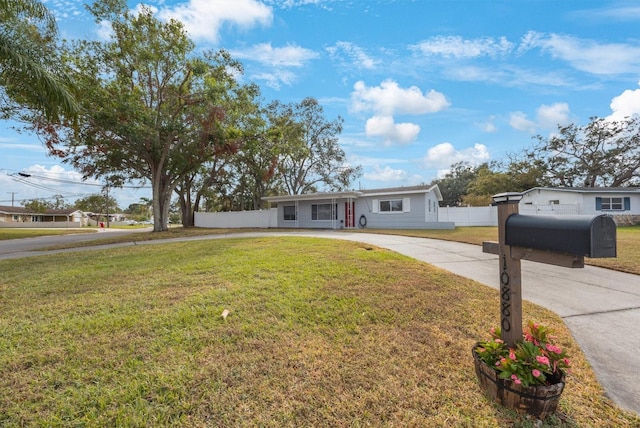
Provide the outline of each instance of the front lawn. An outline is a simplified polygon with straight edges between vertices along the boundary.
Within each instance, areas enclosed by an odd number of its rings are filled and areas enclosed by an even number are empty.
[[[498,291],[392,252],[359,243],[295,237],[266,237],[188,242],[0,261],[0,426],[246,426],[278,427],[317,426],[534,426],[534,422],[489,402],[478,388],[470,350],[475,340],[487,338],[487,330],[498,323]],[[560,318],[548,311],[525,301],[525,318],[551,325],[557,331],[558,341],[573,355],[573,369],[557,415],[547,420],[545,426],[639,426],[640,418],[619,409],[606,399],[591,369]]]

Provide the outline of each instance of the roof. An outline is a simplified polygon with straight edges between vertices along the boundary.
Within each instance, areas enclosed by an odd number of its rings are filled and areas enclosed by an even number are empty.
[[[327,192],[313,193],[297,195],[286,195],[262,197],[261,199],[265,201],[274,203],[307,200],[321,200],[344,199],[350,198],[355,199],[366,196],[384,196],[397,195],[434,192],[439,200],[442,200],[442,195],[437,185],[424,185],[420,186],[398,187],[393,188],[375,189],[370,189],[355,191],[349,191]]]
[[[0,213],[9,214],[39,215],[70,215],[74,213],[80,211],[76,209],[48,209],[43,212],[37,212],[31,211],[24,207],[20,206],[0,206]]]
[[[583,193],[635,193],[640,192],[640,188],[634,187],[534,187],[523,192],[523,194],[529,193],[535,190],[556,191],[562,192]]]

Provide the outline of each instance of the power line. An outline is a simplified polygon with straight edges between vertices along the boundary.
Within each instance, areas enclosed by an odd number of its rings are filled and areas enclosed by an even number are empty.
[[[51,181],[61,183],[79,185],[83,185],[100,187],[104,187],[106,185],[99,183],[89,183],[82,181],[78,181],[67,179],[45,176],[47,175],[39,175],[31,173],[20,172],[16,174],[8,174],[13,177],[17,175],[26,178],[32,178],[40,180]],[[141,189],[150,189],[152,186],[142,186],[126,185],[116,186],[120,188]]]

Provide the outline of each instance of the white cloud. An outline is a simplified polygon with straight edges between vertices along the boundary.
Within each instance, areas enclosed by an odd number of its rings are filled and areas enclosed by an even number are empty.
[[[425,165],[430,168],[436,168],[442,171],[446,171],[452,164],[459,162],[468,162],[473,165],[478,165],[488,161],[491,157],[487,147],[482,144],[476,143],[473,147],[460,150],[456,149],[451,143],[445,142],[430,148],[425,155],[424,160]]]
[[[437,36],[409,47],[413,50],[417,51],[425,55],[459,59],[464,58],[494,57],[506,55],[512,50],[513,44],[504,37],[496,39],[490,37],[474,39],[464,39],[459,36]]]
[[[634,73],[640,72],[640,46],[622,43],[598,43],[594,41],[571,36],[551,33],[547,34],[530,31],[522,39],[517,52],[523,53],[531,49],[537,48],[549,53],[554,57],[565,61],[578,70],[594,74],[603,75]]]
[[[274,67],[303,67],[307,61],[317,58],[319,55],[314,51],[294,45],[289,45],[282,47],[274,47],[269,43],[261,43],[248,49],[231,52],[236,58],[247,59],[256,61],[264,65],[268,65]]]
[[[251,78],[256,80],[263,81],[271,88],[278,90],[283,84],[289,86],[296,82],[297,75],[289,69],[294,68],[301,68],[309,61],[320,56],[314,51],[294,45],[289,45],[282,47],[274,47],[269,43],[262,43],[243,50],[233,51],[231,53],[235,58],[255,61],[268,68],[268,70],[252,73]]]
[[[609,120],[622,120],[629,117],[640,115],[640,88],[635,90],[626,90],[621,94],[613,98],[610,104],[612,114],[606,118]]]
[[[106,41],[110,40],[111,37],[113,33],[111,22],[103,20],[98,25],[97,31],[97,35],[100,40]]]
[[[366,131],[366,135],[372,137],[383,137],[385,140],[385,144],[390,144],[394,142],[401,144],[408,144],[415,140],[420,131],[420,127],[418,125],[411,123],[402,123],[396,124],[392,116],[373,116],[367,120],[365,129]]]
[[[588,9],[576,11],[570,14],[576,17],[576,18],[584,21],[585,19],[594,20],[601,23],[606,18],[622,21],[634,21],[640,19],[640,7],[633,5],[613,5],[600,8]]]
[[[536,109],[536,119],[532,120],[528,119],[526,114],[520,111],[517,111],[510,114],[509,121],[510,126],[515,129],[524,132],[535,133],[538,128],[553,131],[557,129],[558,125],[565,125],[571,122],[569,105],[566,103],[555,103],[550,105],[542,105]]]
[[[220,29],[223,24],[232,24],[242,28],[250,28],[256,25],[269,25],[273,19],[272,8],[259,1],[254,0],[213,1],[207,0],[190,0],[190,1],[159,10],[158,16],[162,19],[176,19],[182,22],[191,37],[196,40],[208,41],[214,43],[218,42]]]
[[[263,81],[266,85],[272,88],[272,89],[279,90],[283,84],[289,86],[293,84],[296,80],[296,75],[290,71],[284,70],[277,70],[272,72],[261,72],[253,74],[252,78],[259,81]]]
[[[383,168],[376,166],[372,172],[364,173],[363,177],[368,180],[377,181],[389,182],[390,181],[400,181],[404,180],[408,177],[408,173],[404,170],[400,169],[394,169],[388,166],[386,166]]]
[[[418,115],[437,112],[451,105],[444,95],[434,90],[424,93],[417,87],[402,88],[394,81],[388,79],[384,81],[378,87],[367,87],[365,83],[361,81],[356,82],[351,97],[351,111],[358,112],[374,112],[373,116],[366,121],[366,132],[368,136],[382,136],[387,145],[392,143],[407,144],[415,140],[420,132],[420,127],[413,123],[396,123],[394,118],[395,114],[405,114]]]
[[[536,129],[535,123],[527,118],[526,114],[520,111],[517,111],[510,114],[509,123],[511,127],[515,129],[520,131],[524,131],[534,133]]]
[[[400,87],[397,82],[387,79],[376,87],[367,87],[363,81],[359,81],[354,84],[354,90],[351,95],[352,103],[352,110],[356,112],[365,111],[372,111],[379,115],[411,114],[415,115],[438,112],[448,107],[450,103],[442,93],[432,90],[423,94],[420,88],[413,86],[405,89]]]
[[[477,125],[483,132],[492,133],[497,132],[498,129],[494,123],[495,119],[495,116],[491,116],[487,121],[479,123],[476,123],[476,127]]]
[[[345,67],[370,70],[374,69],[382,62],[378,59],[376,59],[367,54],[360,46],[350,42],[339,41],[333,46],[325,48],[332,58],[340,62]],[[346,59],[342,57],[346,55]]]
[[[559,125],[565,125],[571,122],[569,114],[569,105],[566,103],[555,103],[551,105],[541,105],[537,110],[537,123],[539,127],[549,130],[556,130]]]

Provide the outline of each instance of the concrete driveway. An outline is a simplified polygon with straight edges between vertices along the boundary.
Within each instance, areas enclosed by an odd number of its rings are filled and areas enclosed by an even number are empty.
[[[640,280],[639,276],[588,266],[582,269],[570,269],[526,261],[522,261],[522,282],[523,298],[556,312],[561,316],[590,362],[599,380],[610,398],[620,406],[640,414],[640,335],[637,330],[640,325]],[[292,232],[241,233],[226,235],[209,235],[180,239],[186,240],[221,239],[232,237],[247,237],[271,235],[287,235],[306,236],[357,241],[389,249],[498,289],[498,267],[497,256],[483,253],[480,246],[438,240],[387,235],[330,231],[308,232]],[[40,238],[7,241],[0,241],[0,260],[62,252],[97,249],[105,246],[96,246],[43,252],[34,250],[75,239],[90,240],[82,235],[63,236]],[[160,244],[171,240],[163,240],[111,245],[115,246]],[[112,236],[110,231],[103,236]]]

